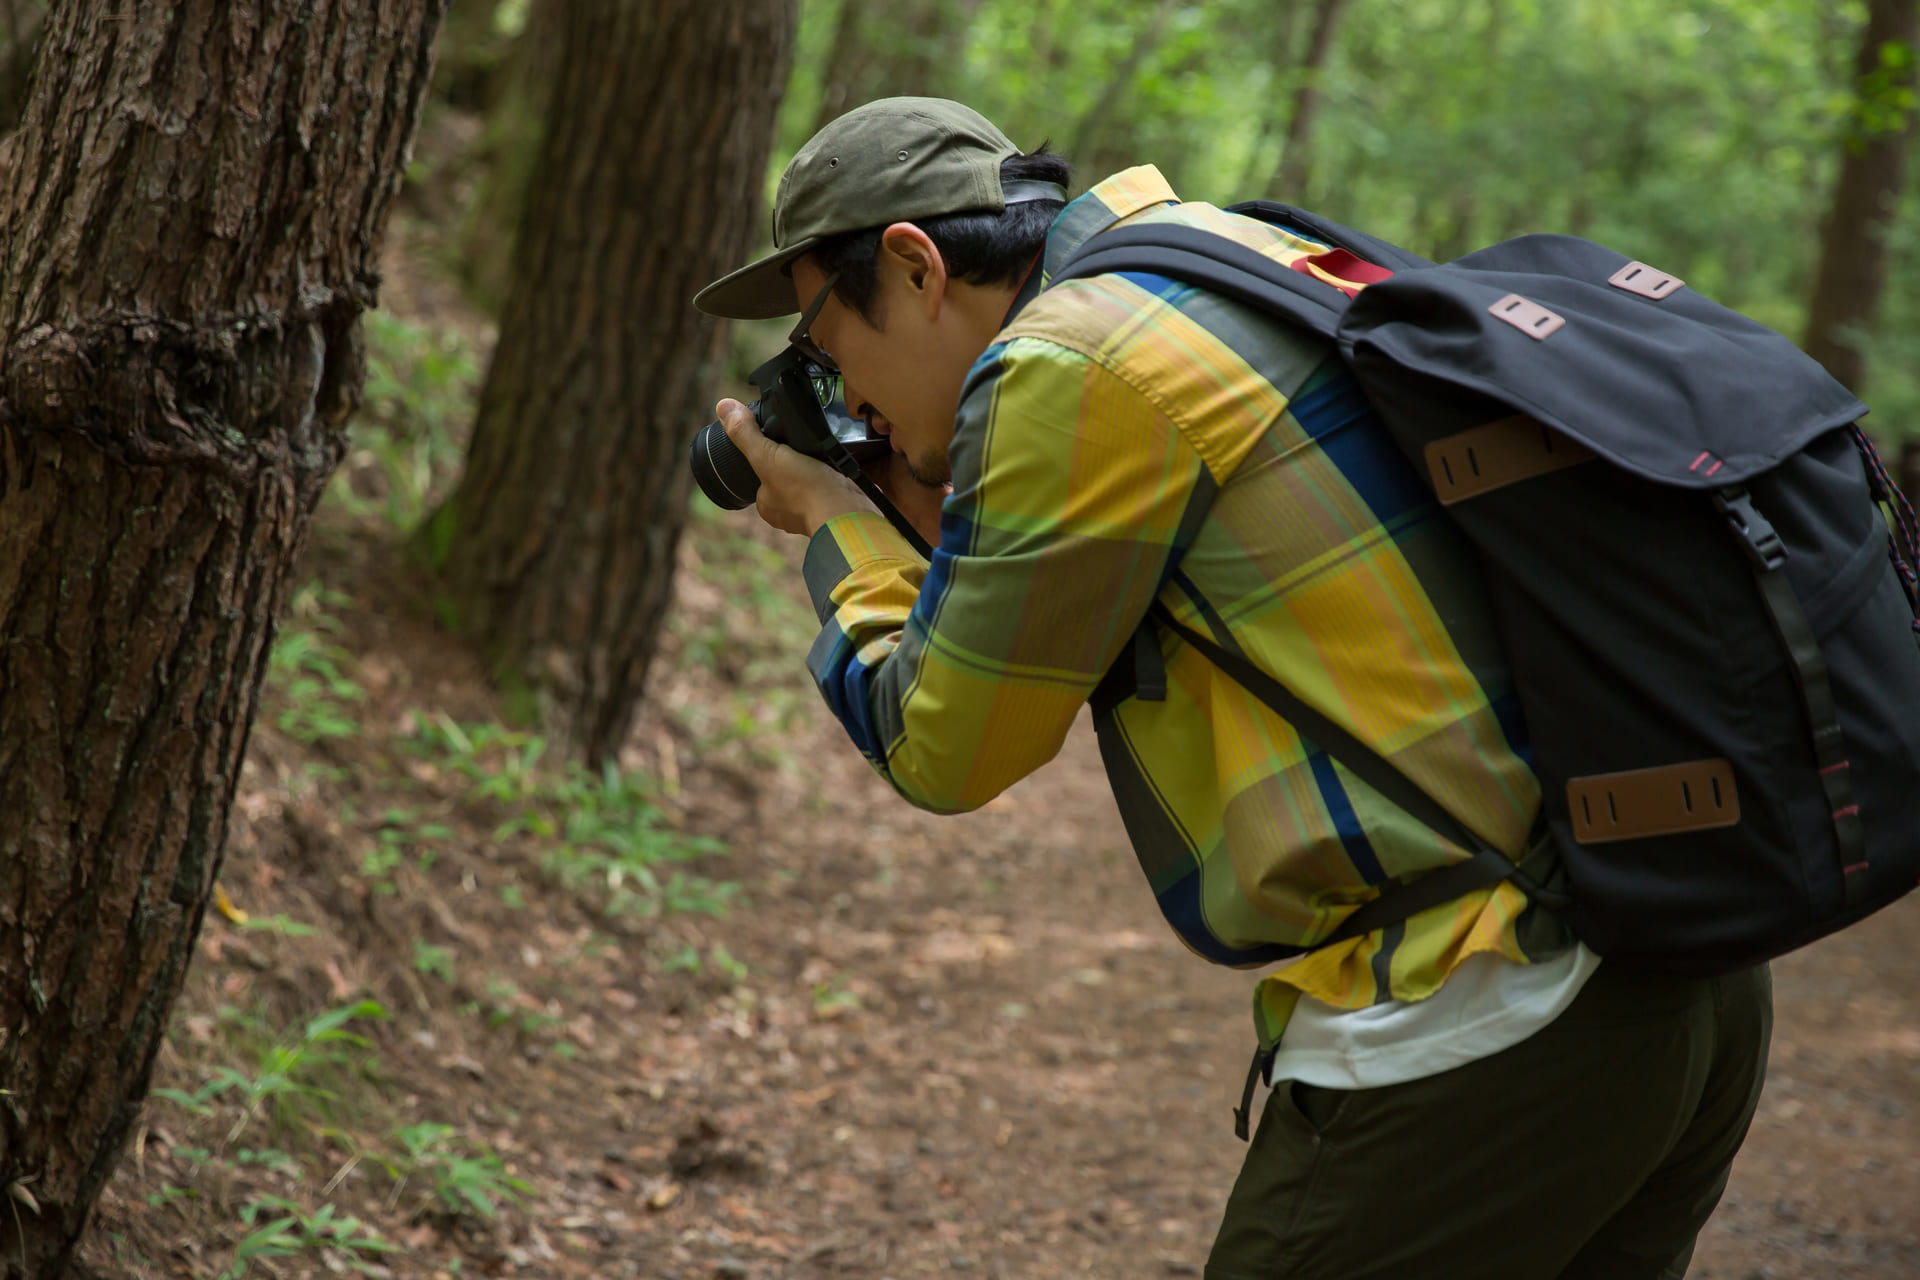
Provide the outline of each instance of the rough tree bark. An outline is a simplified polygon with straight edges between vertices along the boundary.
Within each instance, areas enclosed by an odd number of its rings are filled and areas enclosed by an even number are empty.
[[[1804,346],[1842,382],[1858,393],[1866,377],[1866,354],[1862,344],[1877,321],[1888,256],[1888,237],[1906,180],[1917,118],[1912,101],[1920,42],[1920,0],[1870,0],[1867,21],[1855,65],[1856,119],[1843,136],[1841,167],[1830,212],[1822,230],[1819,261]]]
[[[357,318],[373,300],[375,251],[417,121],[443,0],[125,0],[58,6],[48,20],[34,90],[0,167],[0,745],[0,1137],[0,1277],[58,1278],[137,1113],[218,871],[230,808],[276,618],[311,510],[340,455],[363,373]]]
[[[1347,0],[1318,0],[1308,50],[1302,63],[1281,156],[1281,166],[1269,187],[1268,198],[1279,200],[1299,200],[1304,194],[1310,169],[1312,128],[1322,93],[1321,82]]]
[[[791,0],[571,0],[564,6],[557,79],[525,209],[498,346],[485,383],[465,473],[458,488],[421,533],[461,628],[477,640],[509,692],[530,691],[549,727],[592,760],[617,752],[635,710],[666,605],[687,498],[686,443],[710,411],[724,333],[690,305],[696,290],[745,258],[760,224],[757,210],[795,20]]]

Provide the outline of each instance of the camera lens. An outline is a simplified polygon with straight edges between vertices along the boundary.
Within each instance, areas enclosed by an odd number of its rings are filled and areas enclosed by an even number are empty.
[[[760,481],[746,458],[732,442],[719,421],[709,423],[696,434],[689,447],[689,465],[701,490],[716,506],[729,510],[743,509],[754,503]]]

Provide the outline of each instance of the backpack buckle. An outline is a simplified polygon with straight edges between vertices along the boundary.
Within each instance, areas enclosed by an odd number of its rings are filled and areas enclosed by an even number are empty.
[[[1750,557],[1762,571],[1772,571],[1781,567],[1788,558],[1787,549],[1773,526],[1754,506],[1750,492],[1742,486],[1727,486],[1715,492],[1714,499],[1718,508],[1741,539]]]

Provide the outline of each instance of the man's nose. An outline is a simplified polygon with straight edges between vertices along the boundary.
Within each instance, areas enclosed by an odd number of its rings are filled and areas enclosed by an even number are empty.
[[[882,435],[890,434],[891,424],[860,392],[855,386],[843,378],[842,393],[849,412],[853,417],[865,419],[872,430]]]

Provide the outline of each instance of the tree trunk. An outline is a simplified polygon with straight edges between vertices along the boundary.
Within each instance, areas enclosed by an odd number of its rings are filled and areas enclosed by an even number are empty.
[[[1281,156],[1282,164],[1269,189],[1269,199],[1297,201],[1303,197],[1310,170],[1312,127],[1322,93],[1321,82],[1347,0],[1319,0],[1306,59],[1303,63]]]
[[[1094,164],[1102,164],[1103,147],[1112,130],[1124,99],[1131,92],[1142,65],[1164,40],[1167,26],[1180,0],[1160,0],[1153,15],[1136,36],[1126,55],[1108,78],[1100,96],[1084,116],[1076,129],[1068,154]]]
[[[809,137],[843,114],[866,100],[870,68],[875,60],[875,51],[866,35],[866,27],[871,18],[868,0],[842,0],[832,41],[822,60],[822,93]]]
[[[1294,62],[1295,31],[1305,0],[1285,0],[1267,11],[1273,23],[1268,61],[1273,73],[1271,98],[1265,103],[1258,132],[1240,175],[1232,190],[1237,193],[1250,193],[1264,167],[1265,153],[1274,133],[1280,128],[1284,118],[1279,108],[1280,90]]]
[[[940,60],[956,15],[948,0],[889,0],[883,11],[888,32],[878,70],[874,97],[939,95],[949,71]]]
[[[1916,119],[1910,98],[1915,82],[1915,56],[1920,44],[1920,4],[1914,0],[1872,0],[1855,68],[1857,103],[1853,123],[1843,138],[1843,156],[1830,212],[1822,231],[1820,256],[1804,346],[1843,383],[1858,393],[1865,381],[1865,344],[1877,321],[1888,256],[1887,240],[1905,184]]]
[[[0,810],[0,1181],[11,1203],[0,1217],[0,1277],[58,1278],[140,1107],[219,866],[226,824],[277,615],[310,513],[339,456],[363,374],[357,319],[374,298],[376,253],[428,83],[441,0],[188,0],[156,5],[60,4],[48,20],[36,82],[0,179]]]
[[[492,77],[484,147],[481,152],[476,193],[461,238],[463,249],[459,271],[466,295],[492,316],[499,317],[510,283],[513,254],[532,170],[541,150],[542,130],[558,68],[560,45],[560,15],[567,0],[534,0],[528,11],[525,27],[505,52]]]
[[[558,76],[526,207],[498,346],[483,389],[467,469],[456,492],[423,529],[423,550],[440,569],[460,627],[478,641],[511,696],[529,692],[554,731],[595,760],[618,751],[636,707],[666,605],[687,498],[686,441],[708,416],[723,340],[720,326],[691,307],[694,292],[744,259],[761,224],[757,210],[792,33],[793,5],[765,0],[571,0],[564,6]]]

